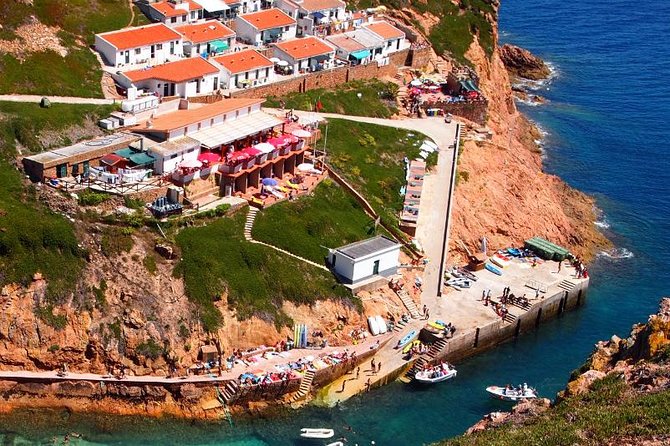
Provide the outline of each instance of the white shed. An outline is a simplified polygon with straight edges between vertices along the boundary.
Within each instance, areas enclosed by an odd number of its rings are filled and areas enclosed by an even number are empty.
[[[395,274],[399,266],[399,256],[401,245],[384,236],[378,236],[373,238],[353,243],[330,251],[328,260],[331,268],[338,276],[341,281],[348,284],[355,284],[375,276],[389,276]]]

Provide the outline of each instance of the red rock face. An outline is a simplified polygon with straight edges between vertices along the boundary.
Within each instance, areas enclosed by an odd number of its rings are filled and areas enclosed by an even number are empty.
[[[533,80],[537,80],[547,78],[551,72],[544,62],[544,61],[527,50],[510,44],[505,44],[499,49],[500,57],[505,66],[513,75]]]

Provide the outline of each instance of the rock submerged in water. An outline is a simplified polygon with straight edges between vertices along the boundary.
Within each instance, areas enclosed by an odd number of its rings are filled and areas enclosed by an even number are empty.
[[[551,73],[544,61],[527,50],[510,44],[505,44],[499,49],[500,56],[506,68],[512,75],[532,80],[538,80],[547,78]]]

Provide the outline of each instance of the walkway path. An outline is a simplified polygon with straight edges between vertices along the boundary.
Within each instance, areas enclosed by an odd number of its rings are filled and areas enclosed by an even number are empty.
[[[31,95],[9,94],[5,95],[0,95],[0,101],[18,102],[35,103],[39,103],[43,97],[47,97],[51,103],[78,104],[109,105],[117,103],[118,101],[114,99],[71,97],[40,95]]]

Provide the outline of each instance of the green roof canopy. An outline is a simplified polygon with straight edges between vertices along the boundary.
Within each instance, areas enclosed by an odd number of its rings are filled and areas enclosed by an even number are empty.
[[[358,60],[361,60],[365,58],[370,56],[370,51],[366,49],[365,50],[361,50],[355,51],[351,53],[351,56]]]
[[[113,152],[117,155],[124,158],[130,158],[130,156],[138,152],[129,147],[126,148],[122,149]]]
[[[220,40],[218,40],[210,42],[210,51],[218,52],[223,51],[228,49],[229,47],[228,43]]]
[[[129,156],[129,158],[132,162],[138,166],[145,166],[143,165],[153,164],[154,160],[154,158],[146,153],[141,152],[139,153],[135,153]]]

